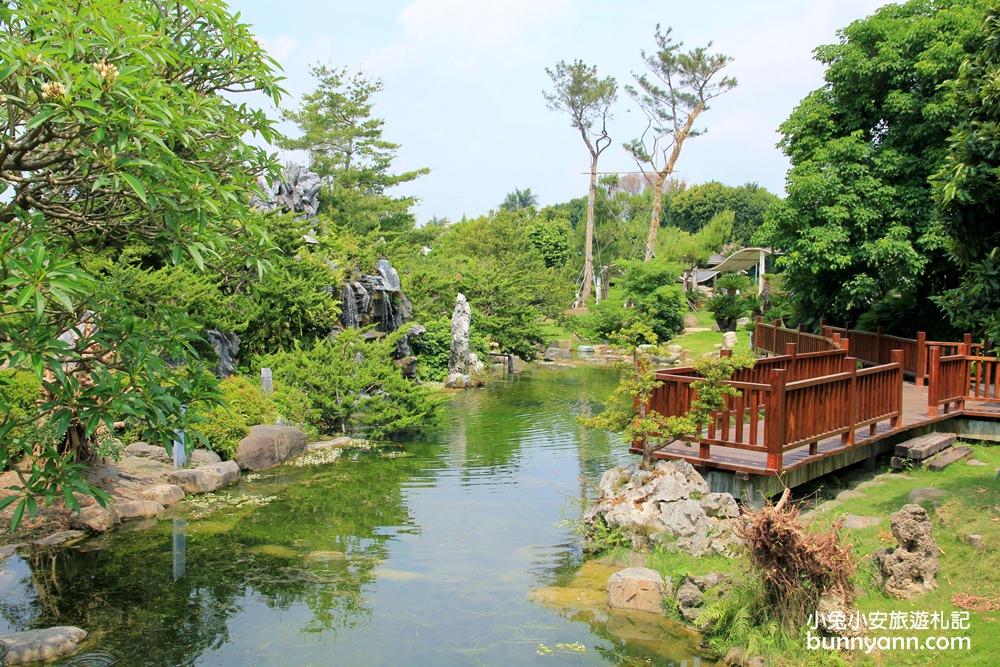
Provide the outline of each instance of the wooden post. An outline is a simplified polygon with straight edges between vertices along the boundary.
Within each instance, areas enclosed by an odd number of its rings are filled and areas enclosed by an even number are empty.
[[[917,333],[917,341],[915,383],[918,386],[924,386],[927,377],[928,369],[928,354],[927,347],[926,332],[921,331]]]
[[[786,381],[794,381],[798,379],[797,370],[796,368],[797,364],[796,355],[797,357],[797,343],[787,342],[785,345],[785,356],[788,357],[784,367],[787,369]]]
[[[903,383],[904,379],[903,368],[903,351],[900,349],[892,351],[892,363],[899,365],[898,374],[898,381],[894,386],[896,410],[896,414],[890,419],[890,428],[895,429],[902,426],[901,420],[903,408]]]
[[[783,461],[783,449],[786,443],[787,435],[785,394],[786,374],[785,369],[772,369],[765,413],[765,444],[767,451],[767,470],[781,473]]]
[[[852,357],[845,357],[844,362],[843,371],[851,374],[848,386],[847,408],[848,412],[848,424],[849,430],[841,435],[841,442],[843,445],[850,446],[855,444],[855,430],[858,419],[858,396],[856,375],[857,373],[857,359]]]
[[[889,361],[883,357],[883,344],[884,326],[878,325],[876,333],[877,338],[876,340],[875,359],[873,361],[875,365],[880,365]]]
[[[938,410],[937,397],[940,390],[940,348],[937,346],[931,346],[928,352],[929,356],[928,383],[928,418],[936,418],[938,415]]]
[[[972,356],[972,334],[966,332],[963,337],[963,343],[964,351],[961,353],[968,356]]]

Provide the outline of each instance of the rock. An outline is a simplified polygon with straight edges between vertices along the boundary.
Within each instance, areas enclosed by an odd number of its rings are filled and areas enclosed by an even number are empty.
[[[748,655],[744,649],[737,647],[731,647],[727,653],[723,661],[725,665],[733,667],[768,667],[766,662],[761,656]]]
[[[194,466],[198,466],[216,464],[222,461],[221,457],[216,452],[202,448],[197,448],[191,453],[190,464]]]
[[[963,542],[977,549],[983,545],[983,535],[977,534],[961,533],[958,538]]]
[[[680,355],[683,349],[681,345],[675,344],[669,344],[666,349],[668,353],[672,354],[676,354]]]
[[[918,488],[911,491],[907,496],[908,503],[919,505],[929,501],[935,505],[941,504],[939,501],[948,495],[946,491],[934,488]]]
[[[444,386],[447,388],[465,388],[471,386],[471,379],[469,375],[458,373],[454,373],[448,375],[445,381]]]
[[[44,546],[58,546],[86,537],[86,532],[79,530],[62,530],[45,537],[34,541],[33,544]]]
[[[451,337],[450,354],[448,368],[449,376],[453,374],[468,374],[470,370],[469,365],[469,358],[470,350],[469,341],[471,321],[471,309],[464,294],[459,293],[456,298],[456,303],[451,322]]]
[[[70,525],[76,528],[90,531],[96,533],[103,533],[115,527],[119,521],[119,517],[113,504],[106,507],[102,507],[98,504],[94,504],[83,508],[77,513],[70,515]]]
[[[572,352],[561,348],[551,347],[546,349],[543,355],[543,361],[563,361],[572,359]]]
[[[837,500],[843,501],[852,499],[863,498],[865,493],[852,489],[846,489],[839,492],[835,496]]]
[[[239,442],[235,460],[241,470],[258,470],[276,465],[292,458],[306,454],[308,450],[305,433],[297,427],[272,425],[256,425],[251,427],[250,433]]]
[[[548,347],[553,348],[557,348],[569,351],[572,350],[572,340],[568,339],[560,339],[556,340],[549,341]]]
[[[513,357],[513,369],[514,373],[520,373],[524,372],[528,365],[528,362],[515,355]]]
[[[401,374],[408,379],[417,379],[417,357],[413,356],[408,356],[395,361],[396,365],[400,368]]]
[[[728,331],[723,334],[722,341],[722,349],[727,350],[732,350],[737,346],[738,342],[738,337],[736,332]]]
[[[331,448],[345,447],[351,444],[351,438],[347,436],[340,437],[308,444],[307,447],[309,451]]]
[[[905,506],[891,516],[892,531],[898,542],[898,546],[894,548],[883,548],[876,551],[873,556],[884,592],[888,595],[901,599],[910,599],[937,587],[935,576],[939,566],[937,545],[932,534],[932,525],[925,509],[919,505],[910,503]]]
[[[971,458],[966,461],[967,465],[981,467],[988,466],[989,464],[980,460],[973,458]]]
[[[591,345],[579,345],[577,349],[577,353],[581,355],[590,354],[595,354],[595,347]]]
[[[156,445],[152,445],[143,441],[138,441],[126,446],[123,453],[127,456],[133,456],[147,458],[166,463],[172,463],[172,455],[162,446]]]
[[[177,485],[186,493],[202,493],[211,492],[238,481],[240,476],[240,466],[234,461],[226,461],[218,464],[178,470],[171,473],[168,478],[170,482]]]
[[[610,528],[619,528],[631,539],[635,548],[648,546],[649,541],[660,541],[670,548],[675,548],[697,556],[713,553],[727,554],[740,543],[733,531],[732,519],[738,517],[739,511],[735,500],[728,494],[710,493],[706,481],[685,461],[660,461],[652,471],[642,471],[636,464],[607,471],[600,482],[601,497],[584,512],[584,523],[592,526],[599,522]]]
[[[679,612],[689,622],[694,622],[706,606],[720,599],[731,587],[731,575],[723,573],[712,573],[707,575],[697,576],[686,575],[677,591],[676,598]]]
[[[7,648],[7,655],[0,663],[8,667],[11,666],[52,660],[69,655],[79,650],[79,644],[85,640],[88,633],[80,628],[71,626],[59,626],[45,629],[38,629],[12,633],[0,634],[0,640]]]
[[[881,517],[868,517],[849,514],[845,514],[843,524],[844,527],[850,529],[863,529],[877,525],[881,522]]]
[[[135,500],[114,503],[111,507],[116,511],[121,520],[129,519],[155,517],[164,510],[164,506],[160,503],[149,500]]]
[[[178,486],[173,484],[156,484],[140,491],[140,495],[143,499],[155,502],[165,507],[169,507],[183,499],[185,495],[184,491]]]
[[[665,582],[663,578],[657,571],[642,567],[633,567],[621,570],[612,574],[608,581],[607,587],[608,595],[608,603],[611,608],[637,611],[660,614],[663,610],[663,599],[665,591],[669,591],[670,586],[669,579]]]
[[[849,637],[867,634],[867,626],[864,614],[855,613],[843,592],[827,591],[818,598],[814,617],[819,629],[828,635]]]
[[[20,549],[25,547],[28,545],[25,543],[14,543],[16,544],[11,544],[0,547],[0,561],[4,560],[15,553]]]

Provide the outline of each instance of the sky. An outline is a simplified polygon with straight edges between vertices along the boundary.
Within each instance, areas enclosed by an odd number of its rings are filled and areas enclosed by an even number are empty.
[[[373,115],[384,120],[384,138],[401,145],[392,171],[398,172],[427,167],[431,173],[396,189],[397,194],[417,197],[415,212],[419,225],[435,216],[455,221],[488,213],[516,188],[530,188],[542,207],[587,195],[589,153],[566,115],[547,108],[542,92],[553,87],[545,69],[561,61],[581,60],[618,81],[620,89],[645,69],[640,52],[654,52],[656,24],[672,28],[674,38],[690,48],[712,44],[712,50],[734,58],[723,72],[738,79],[738,87],[711,102],[695,126],[708,132],[686,141],[675,174],[690,185],[716,180],[735,187],[752,181],[783,197],[787,160],[777,147],[778,128],[804,96],[823,85],[824,67],[812,58],[816,46],[838,42],[837,30],[887,4],[880,0],[665,0],[373,0],[369,2],[334,0],[230,0],[230,10],[239,12],[285,71],[283,108],[297,109],[302,95],[316,88],[308,67],[319,64],[359,71],[384,82],[384,90],[375,97]],[[638,167],[620,146],[643,133],[645,119],[622,89],[609,127],[613,145],[600,157],[600,171],[635,171]],[[303,154],[280,153],[282,161],[304,162]],[[280,126],[291,137],[299,133],[292,123]],[[275,118],[279,112],[261,100]]]

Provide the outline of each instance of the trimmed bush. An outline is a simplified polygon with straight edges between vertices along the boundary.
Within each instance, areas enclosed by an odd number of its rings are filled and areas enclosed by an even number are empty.
[[[220,382],[219,386],[223,393],[224,406],[214,407],[209,411],[207,421],[200,425],[199,429],[206,439],[209,447],[224,459],[228,460],[234,458],[240,440],[249,434],[250,426],[275,422],[275,407],[273,402],[255,383],[245,376],[233,376]]]

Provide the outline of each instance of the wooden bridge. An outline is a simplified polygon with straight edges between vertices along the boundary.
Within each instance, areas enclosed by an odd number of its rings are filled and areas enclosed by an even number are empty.
[[[871,460],[908,438],[943,429],[974,439],[1000,439],[1000,363],[996,357],[984,356],[968,335],[962,342],[929,341],[922,333],[914,340],[823,325],[819,336],[757,320],[752,344],[759,357],[754,367],[737,372],[729,383],[740,391],[702,430],[701,438],[673,443],[654,454],[659,459],[685,459],[700,469],[714,491],[726,491],[755,502],[780,492],[785,485],[794,487],[852,464]],[[696,397],[692,384],[700,378],[693,367],[681,367],[657,372],[658,387],[651,396],[650,407],[667,416],[685,414]]]

